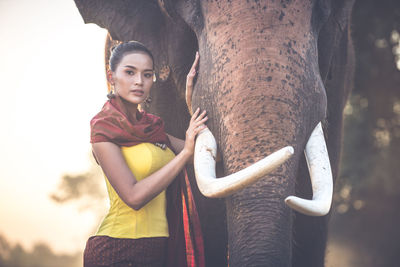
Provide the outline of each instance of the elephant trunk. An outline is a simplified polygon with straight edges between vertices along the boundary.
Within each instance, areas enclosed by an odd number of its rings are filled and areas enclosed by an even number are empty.
[[[284,199],[288,196],[294,194],[299,162],[309,136],[314,128],[325,116],[326,97],[318,69],[316,41],[309,22],[301,18],[290,18],[290,16],[300,16],[296,9],[312,10],[311,6],[295,7],[301,3],[291,2],[292,7],[284,10],[270,6],[264,11],[255,14],[251,9],[240,5],[251,5],[243,1],[232,1],[229,13],[219,9],[217,2],[204,3],[206,11],[204,29],[196,33],[198,38],[201,62],[198,78],[192,101],[193,107],[200,107],[208,112],[210,118],[208,125],[215,136],[222,155],[224,174],[229,175],[245,168],[262,159],[280,148],[290,145],[294,147],[294,155],[282,165],[252,185],[226,198],[227,210],[229,266],[290,266],[292,249],[292,218],[290,210],[285,204]],[[236,25],[234,34],[224,28]],[[291,21],[297,21],[299,25],[294,25]]]

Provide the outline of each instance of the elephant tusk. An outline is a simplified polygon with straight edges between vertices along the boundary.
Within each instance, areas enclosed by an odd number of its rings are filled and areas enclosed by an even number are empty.
[[[297,211],[306,215],[315,216],[325,216],[329,211],[331,206],[333,190],[333,181],[330,163],[321,123],[321,121],[313,131],[307,143],[304,151],[310,175],[312,185],[313,195],[312,201],[292,196],[287,197],[285,201],[288,206]]]
[[[227,176],[217,179],[215,168],[216,163],[217,147],[215,139],[210,130],[207,127],[198,134],[195,146],[194,161],[194,167],[196,179],[200,192],[204,195],[211,198],[226,197],[247,186],[255,182],[259,179],[272,171],[286,161],[294,152],[293,147],[289,146],[283,148],[275,152],[261,160],[242,170]]]

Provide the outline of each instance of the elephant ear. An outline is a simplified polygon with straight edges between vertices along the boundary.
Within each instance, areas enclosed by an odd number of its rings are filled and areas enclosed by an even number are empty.
[[[193,31],[197,33],[203,29],[204,25],[204,20],[200,3],[201,0],[194,0],[190,1],[184,0],[158,0],[160,7],[164,13],[175,21],[184,21]]]
[[[172,76],[173,81],[182,99],[184,99],[184,90],[186,74],[189,70],[197,48],[197,39],[194,33],[175,10],[176,3],[172,4],[168,1],[156,0],[75,0],[76,5],[85,23],[94,23],[108,30],[112,42],[108,41],[108,45],[115,43],[115,41],[126,41],[135,40],[141,42],[152,51],[156,64],[156,72],[159,73],[159,81],[166,81]],[[191,9],[187,9],[190,14]],[[106,53],[106,63],[107,61],[107,51]]]
[[[146,39],[151,35],[153,37],[158,36],[164,24],[164,18],[156,0],[111,0],[75,0],[76,5],[85,23],[94,23],[103,28],[106,28],[114,40],[127,41],[131,40]]]
[[[341,54],[345,57],[347,57],[347,53],[340,53],[344,42],[345,45],[350,41],[348,29],[351,22],[351,13],[355,0],[336,0],[331,3],[332,7],[327,20],[322,27],[319,33],[318,44],[318,57],[321,77],[325,83],[328,78],[329,72],[332,71],[332,67],[335,63],[333,60],[335,54]],[[345,51],[348,49],[345,46]]]
[[[141,42],[153,52],[156,64],[156,71],[159,73],[166,69],[166,56],[161,46],[163,36],[162,33],[165,26],[164,17],[160,9],[156,0],[135,0],[131,1],[125,0],[75,0],[76,5],[85,23],[93,23],[108,30],[108,34],[105,47],[105,68],[108,69],[108,61],[110,56],[110,52],[109,48],[117,44],[121,41],[125,41],[136,40]],[[166,80],[170,74],[166,71],[167,75],[161,75],[161,81]],[[110,90],[110,85],[108,84],[108,90]]]
[[[343,113],[344,108],[352,87],[355,61],[354,54],[354,49],[352,43],[350,30],[351,22],[351,13],[355,0],[338,0],[332,2],[332,11],[327,21],[323,26],[319,34],[318,45],[318,56],[320,72],[326,91],[328,103],[327,112],[325,135],[331,163],[331,166],[337,166],[332,169],[334,180],[338,176],[340,157],[340,152],[337,148],[341,146],[342,135]]]
[[[105,62],[108,62],[109,54],[108,48],[121,41],[126,41],[135,40],[141,42],[152,51],[155,61],[156,73],[162,73],[161,81],[167,80],[169,76],[169,70],[167,62],[167,53],[165,48],[166,28],[166,18],[159,6],[157,0],[129,0],[75,0],[76,5],[85,23],[94,23],[103,28],[108,30],[109,35],[106,41]]]
[[[147,110],[162,117],[166,121],[183,121],[178,125],[168,124],[167,129],[169,133],[181,138],[184,137],[185,124],[188,114],[185,102],[185,86],[186,76],[194,59],[197,48],[197,39],[194,33],[184,21],[171,16],[161,4],[162,0],[75,0],[76,5],[85,23],[94,23],[108,30],[109,34],[106,43],[105,63],[109,57],[108,48],[117,42],[135,40],[143,43],[153,54],[155,61],[155,70],[158,75],[156,83],[151,92],[152,103]],[[168,125],[172,125],[169,130]]]

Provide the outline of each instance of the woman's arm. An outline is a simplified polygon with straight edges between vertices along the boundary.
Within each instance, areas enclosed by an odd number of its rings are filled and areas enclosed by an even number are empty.
[[[167,135],[170,140],[170,141],[175,153],[177,153],[181,152],[184,146],[185,142],[184,140],[177,138],[171,135],[167,134]],[[221,155],[218,149],[217,151],[217,155],[216,162],[220,162],[221,160]],[[193,164],[193,154],[188,161],[187,163],[192,164]]]
[[[199,108],[192,116],[189,127],[186,133],[186,138],[184,146],[177,156],[164,166],[141,181],[137,181],[135,177],[127,165],[120,148],[116,145],[110,142],[105,142],[95,143],[91,146],[98,161],[109,181],[121,199],[129,206],[136,210],[138,210],[160,193],[169,185],[182,169],[187,161],[192,157],[194,150],[194,142],[196,134],[206,127],[203,123],[208,119],[205,115],[205,111],[199,115]]]
[[[186,84],[185,97],[189,112],[190,115],[193,115],[192,108],[191,100],[192,96],[193,89],[194,83],[194,79],[197,74],[196,70],[199,60],[199,55],[198,50],[196,53],[195,60],[193,63],[191,68],[187,76]]]
[[[179,153],[183,150],[185,142],[184,140],[177,138],[169,134],[167,134],[168,137],[171,143],[173,149],[175,153]]]
[[[133,174],[127,165],[120,148],[115,144],[108,142],[104,142],[100,143],[94,143],[92,147],[98,161],[109,181],[117,193],[124,202],[133,209],[138,210],[160,193],[169,185],[181,170],[191,155],[187,151],[183,151],[162,168],[152,174],[144,179],[138,182]]]
[[[178,153],[182,151],[184,147],[185,141],[181,139],[175,137],[171,135],[167,134],[168,137],[171,143],[173,149],[175,153]],[[194,156],[193,158],[193,154],[188,160],[187,163],[189,164],[193,164]]]

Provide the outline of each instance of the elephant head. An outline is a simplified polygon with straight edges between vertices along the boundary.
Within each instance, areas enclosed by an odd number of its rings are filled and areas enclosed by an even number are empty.
[[[348,27],[353,0],[311,0],[299,1],[285,0],[209,1],[195,0],[74,0],[86,23],[95,23],[107,29],[112,39],[122,41],[139,40],[153,51],[160,82],[152,90],[153,103],[150,111],[163,117],[170,133],[182,136],[189,117],[185,102],[185,80],[196,51],[201,55],[198,78],[193,92],[191,107],[208,110],[208,127],[217,140],[222,157],[220,172],[228,177],[215,179],[215,170],[202,167],[214,165],[215,149],[210,131],[201,134],[196,145],[196,158],[200,160],[195,166],[200,190],[214,197],[225,197],[228,257],[230,266],[323,266],[326,238],[327,216],[311,217],[289,210],[284,200],[295,209],[308,215],[323,215],[329,210],[331,197],[320,196],[320,177],[332,176],[325,144],[320,142],[326,138],[334,180],[337,175],[340,150],[343,108],[348,95],[352,74],[352,53]],[[215,242],[205,228],[206,259],[209,266],[220,266],[213,262],[214,251],[206,250]],[[287,146],[294,147],[294,155],[284,163],[289,153],[283,152],[283,160],[274,151]],[[315,189],[314,202],[287,196],[296,195],[310,199],[313,195],[311,188]],[[322,191],[332,191],[332,185],[322,183]],[[216,250],[224,252],[226,248],[225,241]],[[263,162],[273,160],[273,166],[263,166]],[[315,180],[310,185],[308,167]],[[246,172],[255,172],[256,176],[247,176]],[[322,199],[322,205],[314,204]]]

